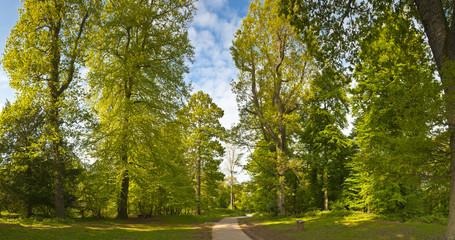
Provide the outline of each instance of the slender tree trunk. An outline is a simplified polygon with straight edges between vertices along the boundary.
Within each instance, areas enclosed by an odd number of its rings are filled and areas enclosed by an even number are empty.
[[[278,173],[278,182],[279,186],[278,193],[278,201],[279,215],[283,216],[286,215],[285,204],[285,189],[286,185],[285,180],[285,154],[283,150],[283,146],[278,146],[277,149],[277,158],[279,166]]]
[[[197,150],[197,187],[196,192],[197,196],[197,215],[201,215],[201,166],[201,157],[200,148],[198,145]]]
[[[328,211],[329,210],[328,206],[329,202],[328,195],[328,172],[327,167],[324,167],[323,178],[323,183],[324,201],[324,211]]]
[[[230,188],[230,209],[233,210],[234,202],[233,187],[234,182],[233,181],[233,173],[232,166],[231,166],[230,175],[231,179],[230,180],[231,185]],[[232,165],[234,164],[230,164]]]

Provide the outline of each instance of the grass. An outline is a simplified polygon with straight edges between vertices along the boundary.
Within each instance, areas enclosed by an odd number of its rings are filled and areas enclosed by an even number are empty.
[[[257,216],[247,219],[242,219],[243,226],[258,239],[312,239],[341,239],[409,239],[442,239],[445,230],[445,226],[441,224],[432,224],[417,222],[408,222],[404,223],[395,221],[388,221],[383,219],[376,215],[358,212],[338,212],[323,212],[310,214],[299,218],[291,217],[277,217]],[[304,220],[304,231],[296,231],[296,220]]]
[[[154,240],[163,239],[211,239],[211,224],[208,222],[215,222],[219,220],[223,217],[230,216],[230,213],[213,212],[206,215],[198,216],[161,216],[144,219],[134,218],[125,220],[117,219],[62,219],[12,219],[0,218],[0,239],[33,239],[42,240],[65,239],[94,239],[98,240],[107,239],[150,239]]]

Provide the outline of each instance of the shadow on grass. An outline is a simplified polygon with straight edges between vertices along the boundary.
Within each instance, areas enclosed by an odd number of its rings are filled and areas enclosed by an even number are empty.
[[[94,239],[98,240],[107,239],[195,239],[197,234],[196,229],[162,229],[144,230],[144,231],[136,229],[121,229],[117,228],[113,229],[90,229],[89,227],[83,228],[28,228],[13,226],[15,227],[10,227],[0,226],[0,231],[2,234],[2,239],[41,239],[45,240],[58,239]]]
[[[261,217],[242,220],[246,223],[246,227],[261,239],[314,239],[441,239],[445,230],[445,226],[438,224],[412,223],[404,223],[393,221],[382,220],[374,215],[354,212],[344,214],[330,213],[321,213],[298,218],[287,217],[285,218],[279,218]],[[304,231],[297,231],[296,226],[296,220],[305,220]]]
[[[178,221],[172,218],[163,217],[165,218],[135,219],[67,219],[63,220],[49,219],[39,221],[35,219],[25,219],[17,220],[16,223],[0,223],[0,239],[41,239],[45,240],[60,239],[93,239],[97,240],[108,239],[210,239],[211,231],[211,226],[200,222],[205,219],[183,218]]]

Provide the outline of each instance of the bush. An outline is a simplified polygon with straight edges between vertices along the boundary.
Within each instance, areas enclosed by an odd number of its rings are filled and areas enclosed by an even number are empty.
[[[272,205],[268,205],[267,208],[267,212],[271,214],[273,216],[278,216],[279,212],[279,209],[277,205],[275,204],[270,204]]]

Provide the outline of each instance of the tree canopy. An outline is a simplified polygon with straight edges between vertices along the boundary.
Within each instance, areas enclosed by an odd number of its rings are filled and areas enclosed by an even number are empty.
[[[87,217],[149,217],[153,215],[204,214],[218,207],[270,213],[274,215],[295,215],[314,210],[351,210],[383,214],[403,220],[427,216],[449,217],[446,239],[455,239],[455,144],[454,25],[453,2],[436,0],[428,1],[338,1],[254,0],[234,36],[230,50],[238,75],[231,82],[241,120],[228,130],[220,122],[225,113],[218,105],[218,99],[193,87],[185,78],[194,57],[188,27],[195,13],[195,0],[146,1],[140,0],[99,1],[89,0],[24,0],[19,20],[11,31],[1,62],[16,93],[16,100],[5,105],[0,114],[0,209],[19,213],[24,216]],[[234,175],[241,168],[251,178],[244,182],[237,182]],[[222,172],[223,157],[227,163],[227,175]],[[239,155],[245,160],[242,166],[239,161]]]

